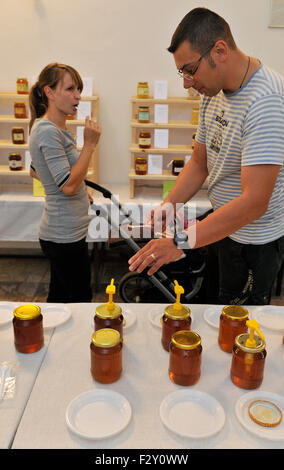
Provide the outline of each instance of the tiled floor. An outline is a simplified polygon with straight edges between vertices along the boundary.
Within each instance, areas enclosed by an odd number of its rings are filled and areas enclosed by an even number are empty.
[[[47,260],[40,253],[36,256],[8,256],[0,255],[0,301],[44,302],[47,296],[49,279],[49,268]],[[117,286],[122,276],[128,272],[128,259],[132,254],[127,247],[120,246],[100,251],[100,255],[96,254],[93,263],[93,289],[94,293],[93,302],[102,302],[107,301],[108,297],[105,292],[108,283],[114,278],[115,285]],[[284,286],[282,285],[281,296],[273,296],[271,304],[278,305],[284,305]],[[117,289],[115,300],[117,302],[122,302]]]

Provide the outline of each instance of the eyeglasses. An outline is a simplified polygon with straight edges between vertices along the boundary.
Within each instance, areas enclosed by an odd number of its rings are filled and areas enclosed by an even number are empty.
[[[209,48],[209,49],[205,51],[205,53],[200,56],[200,57],[191,68],[192,69],[187,70],[183,70],[187,67],[192,63],[185,64],[182,68],[178,70],[178,76],[183,79],[192,80],[193,80],[193,77],[196,73],[200,65],[201,61],[211,50],[214,47],[215,43]]]

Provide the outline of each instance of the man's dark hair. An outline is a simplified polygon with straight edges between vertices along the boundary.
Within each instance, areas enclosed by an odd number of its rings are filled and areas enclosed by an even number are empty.
[[[235,49],[236,45],[229,26],[225,20],[217,14],[205,8],[195,8],[188,13],[181,21],[174,33],[168,51],[174,53],[184,41],[188,41],[193,49],[203,55],[208,49],[214,45],[216,41],[221,39],[225,41],[231,49]]]

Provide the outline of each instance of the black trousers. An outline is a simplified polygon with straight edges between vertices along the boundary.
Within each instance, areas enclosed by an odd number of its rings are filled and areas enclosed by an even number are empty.
[[[229,305],[230,304],[262,305],[269,304],[271,299],[271,293],[273,285],[284,258],[284,236],[277,240],[263,245],[242,244],[227,238],[208,246],[207,281],[207,288],[206,297],[208,303]]]
[[[91,281],[91,274],[90,261],[88,251],[88,246],[85,239],[72,243],[56,243],[40,239],[40,244],[43,252],[50,262],[50,278],[49,293],[47,298],[47,302],[64,303],[91,302],[92,298]]]

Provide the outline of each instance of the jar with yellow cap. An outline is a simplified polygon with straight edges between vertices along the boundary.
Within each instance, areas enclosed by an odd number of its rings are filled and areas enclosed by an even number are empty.
[[[180,330],[190,330],[191,324],[191,313],[189,307],[183,306],[180,302],[180,297],[184,292],[183,287],[179,285],[177,281],[174,281],[175,285],[174,289],[177,297],[177,299],[175,303],[166,307],[162,319],[162,336],[161,340],[163,348],[167,351],[169,351],[170,342],[173,334]]]
[[[263,378],[266,354],[266,347],[264,335],[260,332],[258,323],[254,320],[248,320],[247,325],[251,333],[241,334],[236,337],[232,352],[231,375],[231,379],[234,384],[241,388],[248,389],[253,389],[257,388],[261,385]],[[256,330],[258,336],[253,334]]]
[[[198,382],[201,374],[201,357],[202,353],[201,338],[198,334],[192,331],[182,330],[173,334],[170,345],[169,370],[169,376],[174,383],[185,386],[192,385]]]
[[[111,383],[116,381],[120,378],[122,371],[122,343],[120,335],[118,331],[110,328],[103,329],[100,329],[93,333],[90,346],[91,362],[91,374],[93,379],[101,383]]]
[[[114,279],[112,279],[110,284],[106,287],[106,292],[109,296],[109,301],[105,304],[99,305],[96,309],[94,320],[95,331],[104,328],[111,328],[117,330],[120,334],[122,340],[123,337],[123,328],[124,320],[121,307],[117,305],[113,302],[113,297],[116,291],[114,283]]]
[[[43,347],[44,343],[43,328],[43,318],[40,307],[36,305],[25,304],[16,308],[14,311],[13,323],[14,333],[14,340],[17,351],[24,353],[32,353],[39,350]]]
[[[148,82],[138,82],[137,89],[137,98],[144,99],[150,98],[149,97],[149,89]]]
[[[231,353],[235,343],[235,339],[239,334],[246,333],[248,329],[246,323],[248,319],[249,313],[247,309],[241,306],[235,305],[228,305],[223,308],[220,316],[219,327],[219,331],[218,342],[221,349],[226,352]]]

